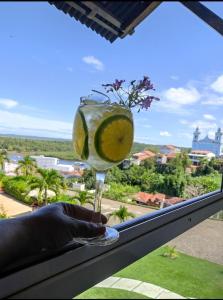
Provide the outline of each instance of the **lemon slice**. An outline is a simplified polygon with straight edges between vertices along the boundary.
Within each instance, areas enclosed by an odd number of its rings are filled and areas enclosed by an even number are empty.
[[[129,153],[131,149],[133,141],[133,121],[124,115],[116,115],[110,117],[103,121],[96,132],[95,137],[95,148],[99,156],[103,159],[107,161],[116,163],[121,161],[125,159],[125,158]]]
[[[88,156],[89,156],[88,141],[88,131],[84,115],[81,111],[80,109],[79,109],[76,114],[75,118],[73,134],[73,145],[76,152],[81,159],[86,160],[87,160]]]

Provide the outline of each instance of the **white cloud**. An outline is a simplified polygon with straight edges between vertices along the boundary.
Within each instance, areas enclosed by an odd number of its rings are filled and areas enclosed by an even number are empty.
[[[164,96],[170,101],[170,103],[180,106],[184,105],[188,105],[196,103],[200,98],[201,96],[197,89],[193,87],[188,88],[184,88],[180,87],[181,88],[170,88],[164,92]]]
[[[201,104],[213,106],[219,106],[223,105],[223,97],[219,97],[211,95],[212,96],[206,96],[206,99],[205,100],[201,102]]]
[[[213,115],[209,114],[204,114],[203,117],[207,120],[216,120],[216,119]]]
[[[10,99],[0,98],[0,106],[2,106],[7,109],[10,109],[18,105],[18,102],[14,100]]]
[[[81,59],[86,63],[91,65],[95,67],[95,69],[100,70],[98,71],[103,71],[104,69],[104,65],[100,60],[93,56],[86,56]]]
[[[9,133],[24,134],[35,134],[40,136],[55,137],[67,138],[71,138],[72,128],[72,123],[59,121],[40,118],[18,113],[14,113],[2,110],[0,110],[0,124],[1,132],[6,133],[11,132]]]
[[[160,131],[160,136],[170,137],[172,135],[167,131]]]
[[[215,91],[221,93],[223,93],[223,75],[219,76],[211,85],[211,88]]]

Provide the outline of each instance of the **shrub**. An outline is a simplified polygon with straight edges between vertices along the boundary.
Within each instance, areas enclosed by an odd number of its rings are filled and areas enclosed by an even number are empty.
[[[118,183],[114,183],[114,182],[110,184],[110,188],[109,191],[103,193],[104,197],[118,201],[124,202],[128,202],[128,196],[132,196],[131,195],[140,191],[139,187],[136,186],[124,185]]]
[[[0,205],[0,219],[6,219],[7,218],[7,214],[5,209],[3,205]]]
[[[164,251],[161,255],[164,257],[170,258],[171,259],[175,259],[179,257],[179,255],[175,248],[175,246],[173,247],[169,246],[165,246],[167,247],[164,247]]]
[[[3,179],[4,191],[8,194],[12,196],[18,200],[30,205],[33,201],[30,197],[26,196],[26,195],[28,191],[27,179],[25,177],[21,176],[17,176],[12,178],[7,177]]]

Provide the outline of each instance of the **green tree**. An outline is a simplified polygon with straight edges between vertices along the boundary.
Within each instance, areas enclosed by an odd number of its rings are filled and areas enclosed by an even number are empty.
[[[95,189],[96,184],[95,171],[94,173],[93,169],[85,169],[82,176],[78,181],[81,183],[85,183],[86,190],[87,189]]]
[[[109,214],[108,218],[114,217],[119,219],[120,222],[124,222],[128,220],[128,218],[135,218],[135,215],[133,213],[129,212],[127,208],[124,206],[120,206],[118,210],[116,210]]]
[[[56,170],[50,169],[51,170],[43,169],[38,169],[38,175],[40,176],[33,177],[28,181],[29,191],[29,192],[33,190],[38,189],[38,194],[37,199],[38,203],[43,203],[43,205],[47,205],[48,199],[48,191],[53,191],[57,198],[59,195],[61,190],[65,190],[66,189],[66,185],[64,179]]]
[[[146,169],[152,171],[156,170],[155,169],[156,162],[154,158],[149,158],[145,160],[144,160],[141,165]]]
[[[76,202],[76,201],[81,205],[83,206],[87,204],[91,204],[94,208],[94,201],[91,200],[95,198],[94,197],[86,191],[80,191],[79,194],[71,198]]]
[[[117,183],[123,182],[125,171],[122,171],[119,167],[115,166],[111,168],[108,172],[105,179],[105,182],[108,183],[114,182]]]
[[[33,175],[36,171],[37,169],[37,165],[36,161],[29,156],[25,156],[23,160],[19,160],[18,165],[19,165],[16,170],[17,174],[21,174],[25,176]]]
[[[0,153],[0,170],[3,170],[4,166],[5,161],[6,162],[9,162],[9,160],[7,156],[7,152],[5,150],[1,150]]]
[[[205,158],[201,159],[199,167],[197,168],[195,174],[193,175],[197,176],[201,176],[213,174],[211,173],[215,172],[215,170],[213,166],[213,161],[209,161]]]

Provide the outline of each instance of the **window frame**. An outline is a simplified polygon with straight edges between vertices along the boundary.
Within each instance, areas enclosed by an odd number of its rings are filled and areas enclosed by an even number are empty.
[[[120,233],[120,238],[118,242],[112,245],[105,247],[101,247],[77,246],[77,244],[69,244],[58,254],[41,262],[34,262],[31,266],[27,266],[8,275],[0,279],[0,297],[14,299],[38,299],[42,298],[47,299],[51,298],[58,299],[64,298],[70,299],[141,258],[156,249],[203,221],[217,212],[223,209],[223,181],[222,179],[221,189],[163,209],[131,220],[115,226]]]

